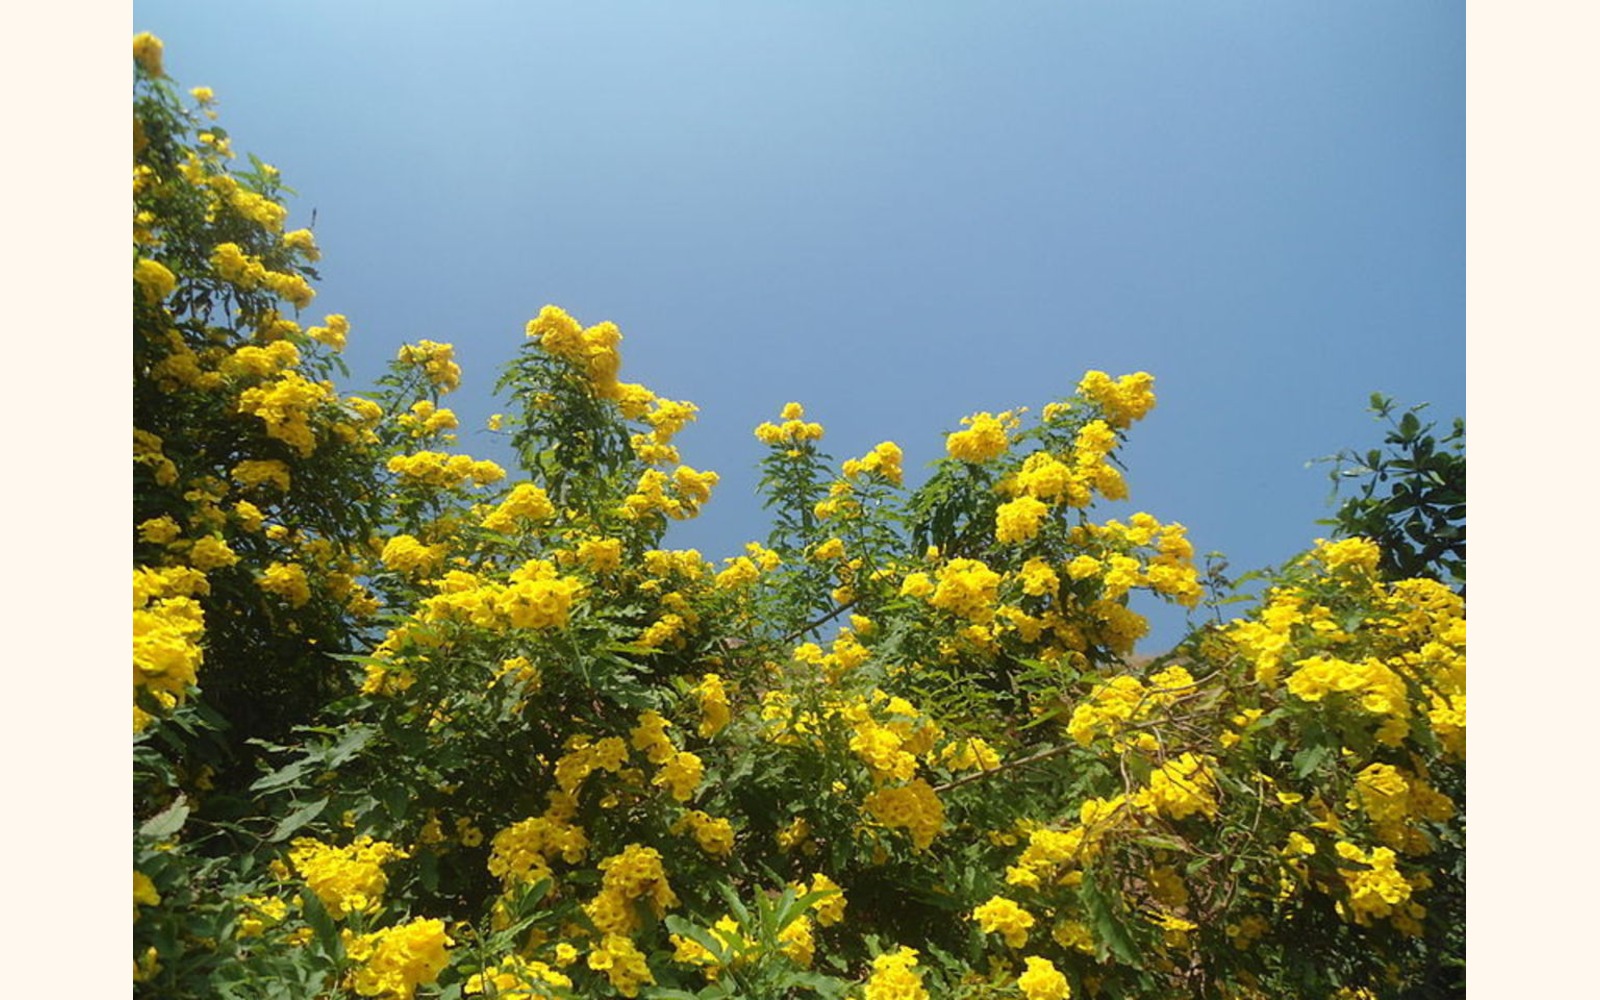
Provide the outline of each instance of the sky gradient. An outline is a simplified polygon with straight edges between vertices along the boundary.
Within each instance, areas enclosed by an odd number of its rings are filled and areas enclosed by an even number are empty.
[[[1221,550],[1237,572],[1283,561],[1326,530],[1328,478],[1306,461],[1348,446],[1376,446],[1382,430],[1363,410],[1372,391],[1422,403],[1443,423],[1465,411],[1465,48],[1461,5],[1209,3],[463,3],[281,3],[245,7],[142,0],[133,25],[165,39],[167,72],[184,86],[212,86],[235,148],[272,162],[296,191],[290,226],[315,220],[324,277],[310,315],[348,314],[353,390],[369,382],[404,340],[452,340],[467,376],[450,403],[463,418],[462,449],[505,460],[481,428],[498,368],[523,342],[523,324],[549,301],[589,323],[612,319],[623,329],[624,378],[701,405],[701,419],[678,439],[686,462],[724,477],[707,511],[669,536],[715,559],[768,532],[753,490],[761,448],[750,431],[793,399],[829,429],[822,445],[839,460],[895,439],[914,482],[966,413],[1042,404],[1070,392],[1085,369],[1153,372],[1159,403],[1125,447],[1131,503],[1098,507],[1101,517],[1141,510],[1186,524],[1198,551]],[[1139,604],[1154,624],[1141,652],[1158,652],[1181,636],[1185,616]]]

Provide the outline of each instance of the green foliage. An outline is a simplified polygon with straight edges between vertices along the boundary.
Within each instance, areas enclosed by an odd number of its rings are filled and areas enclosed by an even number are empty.
[[[170,997],[954,997],[1401,996],[1449,981],[1464,898],[1465,599],[1432,581],[1379,573],[1391,553],[1362,537],[1322,544],[1270,574],[1270,590],[1242,617],[1199,629],[1155,663],[1129,662],[1145,621],[1128,607],[1135,589],[1193,608],[1205,592],[1182,526],[1147,514],[1103,521],[1096,503],[1126,496],[1116,449],[1154,403],[1151,376],[1093,373],[1039,411],[968,416],[924,487],[906,492],[892,441],[835,467],[797,403],[756,430],[771,535],[720,561],[660,547],[670,522],[698,515],[717,478],[681,463],[675,439],[696,409],[618,379],[620,331],[544,307],[502,376],[516,471],[453,452],[456,416],[440,402],[461,380],[449,344],[406,344],[370,394],[346,397],[332,383],[347,324],[338,316],[306,329],[278,309],[310,303],[310,232],[283,232],[282,187],[265,163],[230,173],[225,133],[180,101],[145,42],[135,83],[134,972],[136,995]],[[1452,482],[1426,427],[1407,413],[1382,474]],[[1412,490],[1402,500],[1450,515],[1442,493]]]
[[[1396,419],[1394,401],[1375,392],[1368,407],[1375,417],[1388,423],[1382,449],[1346,450],[1321,460],[1333,464],[1330,474],[1336,497],[1346,485],[1353,484],[1357,493],[1344,499],[1332,520],[1320,522],[1334,526],[1341,537],[1366,537],[1377,541],[1383,554],[1381,568],[1388,579],[1423,577],[1466,586],[1466,469],[1464,420],[1456,417],[1443,437],[1436,436],[1434,423],[1418,417],[1427,404],[1414,405]]]

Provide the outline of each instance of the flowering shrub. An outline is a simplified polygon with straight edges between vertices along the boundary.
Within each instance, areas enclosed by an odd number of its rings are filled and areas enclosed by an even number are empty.
[[[923,486],[908,490],[893,441],[836,466],[798,402],[755,429],[772,534],[719,561],[665,546],[669,524],[701,513],[718,477],[683,463],[676,439],[697,409],[621,379],[621,330],[542,307],[500,382],[513,406],[494,422],[519,460],[515,471],[454,450],[455,414],[439,402],[463,380],[448,343],[406,344],[372,392],[350,396],[332,380],[353,323],[336,314],[303,328],[318,252],[310,230],[288,230],[277,172],[257,159],[240,171],[207,89],[187,108],[164,72],[159,40],[135,38],[134,219],[134,970],[137,994],[152,996],[1098,997],[1395,994],[1431,976],[1461,909],[1465,743],[1464,599],[1434,580],[1380,577],[1378,548],[1359,537],[1322,543],[1284,568],[1254,612],[1198,631],[1153,664],[1128,665],[1146,623],[1127,603],[1136,589],[1193,609],[1205,594],[1183,526],[1145,513],[1098,520],[1095,502],[1128,496],[1116,449],[1155,404],[1152,377],[1088,372],[1073,392],[1041,408],[966,417]]]

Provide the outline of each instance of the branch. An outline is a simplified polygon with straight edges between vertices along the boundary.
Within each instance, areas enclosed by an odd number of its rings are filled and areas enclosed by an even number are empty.
[[[1005,761],[995,768],[977,772],[935,787],[934,792],[940,793],[989,777],[1014,768],[1041,761],[1064,753],[1074,748],[1075,744],[1068,743],[1055,746],[1027,757]]]
[[[857,602],[853,600],[842,605],[820,618],[783,637],[779,641],[779,645],[785,645],[797,638],[813,631],[853,607]]]

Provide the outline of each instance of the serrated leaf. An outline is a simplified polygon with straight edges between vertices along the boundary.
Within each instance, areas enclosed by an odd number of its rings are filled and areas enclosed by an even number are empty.
[[[1294,754],[1292,762],[1295,775],[1299,778],[1304,778],[1316,770],[1330,757],[1332,752],[1330,747],[1319,745],[1304,748]]]
[[[314,933],[317,941],[321,944],[328,955],[340,955],[340,937],[338,929],[333,919],[315,893],[308,888],[301,891],[300,896],[303,915]]]
[[[184,796],[180,795],[169,807],[142,824],[139,831],[142,836],[154,840],[163,840],[178,832],[182,827],[190,811]]]
[[[301,759],[284,766],[255,781],[249,788],[253,791],[263,791],[275,789],[287,786],[304,776],[311,765],[310,761]]]
[[[331,769],[347,760],[369,743],[377,731],[374,727],[363,727],[350,730],[329,752],[325,759],[325,766]]]
[[[330,798],[324,798],[303,806],[283,818],[268,838],[269,842],[281,842],[315,818],[329,805]]]
[[[1080,889],[1080,894],[1095,934],[1097,956],[1102,962],[1108,953],[1115,956],[1122,963],[1134,968],[1140,968],[1136,945],[1124,924],[1117,918],[1110,901],[1103,893],[1093,878],[1085,878]]]

